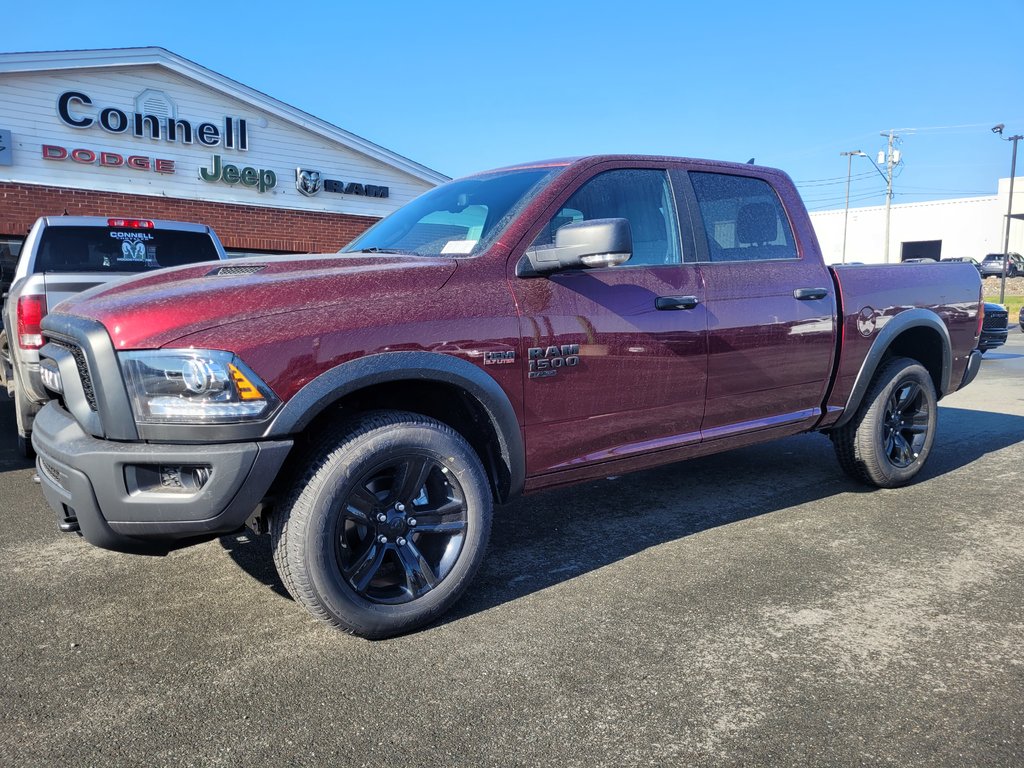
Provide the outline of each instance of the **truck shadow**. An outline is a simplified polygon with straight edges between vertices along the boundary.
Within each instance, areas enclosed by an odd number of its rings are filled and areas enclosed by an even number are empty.
[[[449,623],[540,591],[617,562],[652,547],[722,526],[845,493],[870,493],[874,491],[847,478],[839,469],[827,437],[811,433],[623,476],[521,498],[496,510],[489,551],[469,592],[439,623]],[[941,407],[936,444],[918,483],[962,468],[990,453],[1021,441],[1024,431],[1024,416]],[[220,538],[221,545],[241,568],[280,595],[288,596],[273,567],[268,538],[239,534]]]

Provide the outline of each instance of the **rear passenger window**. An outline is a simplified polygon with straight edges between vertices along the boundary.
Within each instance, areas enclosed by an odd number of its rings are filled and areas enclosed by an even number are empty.
[[[678,233],[671,190],[665,171],[644,169],[625,169],[602,173],[589,180],[570,197],[535,238],[532,247],[551,245],[559,228],[567,224],[605,218],[626,218],[630,224],[633,247],[632,257],[620,267],[678,264],[681,260]]]
[[[774,189],[762,179],[724,174],[691,172],[689,176],[695,192],[708,243],[709,260],[713,262],[747,261],[798,258],[794,236],[786,214]]]

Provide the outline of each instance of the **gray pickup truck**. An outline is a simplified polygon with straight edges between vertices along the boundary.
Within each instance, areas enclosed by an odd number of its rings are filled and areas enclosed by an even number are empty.
[[[3,330],[0,336],[0,383],[15,401],[19,450],[26,456],[31,454],[30,434],[35,415],[48,398],[40,378],[39,350],[43,343],[40,324],[47,311],[69,296],[121,278],[156,269],[227,258],[215,231],[206,225],[174,221],[127,218],[60,216],[39,218],[33,226],[23,246],[3,308]]]

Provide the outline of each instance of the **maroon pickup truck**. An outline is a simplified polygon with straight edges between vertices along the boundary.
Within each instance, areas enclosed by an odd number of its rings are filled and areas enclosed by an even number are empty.
[[[42,377],[53,397],[36,418],[33,440],[43,491],[64,530],[78,530],[97,546],[132,551],[249,527],[269,532],[280,577],[294,598],[322,621],[369,638],[406,632],[437,617],[463,593],[484,555],[494,503],[537,490],[603,477],[809,431],[829,433],[843,470],[859,481],[886,488],[908,483],[926,462],[935,437],[937,400],[969,383],[979,370],[980,278],[971,264],[825,267],[801,198],[785,173],[762,167],[664,157],[600,156],[523,165],[475,175],[433,189],[367,231],[339,254],[277,257],[165,269],[70,298],[43,320]]]

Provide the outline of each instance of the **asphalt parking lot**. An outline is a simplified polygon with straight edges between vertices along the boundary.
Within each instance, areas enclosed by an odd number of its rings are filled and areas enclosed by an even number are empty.
[[[444,622],[407,637],[371,644],[318,625],[287,597],[273,569],[266,540],[237,534],[157,558],[108,553],[58,531],[27,463],[15,457],[11,402],[0,398],[0,765],[444,766],[763,765],[1019,766],[1024,763],[1024,336],[1014,327],[1008,345],[987,355],[977,382],[942,402],[936,447],[919,483],[896,491],[870,491],[845,480],[824,437],[810,435],[520,500],[498,511],[489,557],[467,596]]]

